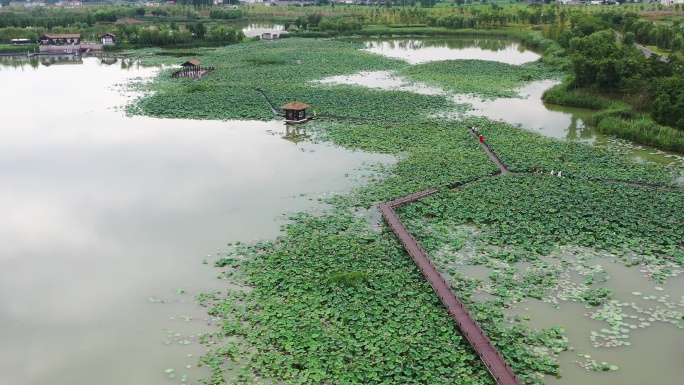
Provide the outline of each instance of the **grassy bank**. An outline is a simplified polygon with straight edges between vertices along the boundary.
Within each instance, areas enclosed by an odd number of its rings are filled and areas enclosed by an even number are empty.
[[[632,108],[629,104],[579,90],[568,90],[568,83],[564,82],[551,88],[544,93],[543,100],[547,103],[573,107],[601,110],[592,118],[601,133],[632,141],[636,143],[647,145],[670,151],[684,152],[684,132],[670,127],[659,125],[647,116],[642,116],[637,119],[640,114]]]
[[[22,46],[8,45],[0,45],[0,54],[12,54],[16,53],[21,54],[25,54],[28,52],[38,52],[40,46],[36,45],[26,45]]]
[[[564,106],[600,110],[609,108],[615,104],[615,101],[609,99],[595,94],[590,94],[586,92],[578,91],[569,89],[569,82],[566,81],[545,91],[542,98],[546,103]]]

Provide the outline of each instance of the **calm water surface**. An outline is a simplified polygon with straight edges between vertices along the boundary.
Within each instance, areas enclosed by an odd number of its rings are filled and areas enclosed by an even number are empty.
[[[514,64],[521,64],[538,60],[540,55],[526,49],[517,42],[486,38],[478,39],[460,39],[398,39],[388,40],[384,39],[370,40],[364,40],[367,51],[405,60],[412,64],[418,64],[438,60],[463,60],[467,59],[496,61]]]
[[[212,279],[218,272],[201,262],[222,251],[229,241],[274,237],[283,221],[276,218],[286,211],[299,211],[315,207],[316,198],[332,191],[346,191],[361,172],[363,162],[390,162],[390,157],[351,152],[325,145],[297,144],[281,138],[286,130],[281,122],[232,122],[167,120],[125,116],[118,107],[130,99],[115,86],[134,78],[151,76],[156,70],[120,60],[109,64],[95,58],[64,58],[45,66],[40,59],[0,62],[0,102],[4,119],[0,131],[0,209],[4,215],[0,225],[0,342],[0,384],[42,385],[47,384],[153,385],[170,383],[164,370],[172,367],[180,380],[183,373],[195,378],[201,371],[193,366],[205,348],[197,343],[197,332],[216,330],[203,308],[193,303],[193,294],[226,287],[226,282]]]

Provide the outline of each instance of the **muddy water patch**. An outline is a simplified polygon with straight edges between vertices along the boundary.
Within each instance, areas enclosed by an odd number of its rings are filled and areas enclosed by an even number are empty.
[[[457,279],[471,280],[472,299],[500,304],[489,296],[503,298],[509,320],[514,324],[521,322],[533,330],[547,329],[559,325],[564,327],[570,344],[569,351],[558,355],[563,373],[559,379],[549,378],[549,383],[572,384],[597,382],[594,372],[611,372],[599,375],[601,383],[620,384],[637,371],[634,367],[644,368],[642,352],[645,345],[652,345],[648,338],[657,335],[659,340],[666,341],[661,335],[668,335],[670,340],[657,349],[669,351],[669,355],[659,354],[660,361],[655,365],[666,373],[656,375],[660,383],[668,383],[682,374],[679,368],[677,351],[683,342],[681,330],[684,326],[682,319],[684,308],[684,282],[681,278],[681,267],[646,256],[631,255],[627,253],[620,255],[578,247],[561,247],[555,254],[530,263],[507,263],[498,259],[474,266],[459,266],[458,271],[462,273]],[[539,280],[534,277],[551,277],[552,281]],[[493,281],[485,284],[483,280],[494,277]],[[533,290],[537,285],[543,290]],[[529,298],[539,294],[541,298]],[[473,262],[482,262],[478,257]]]

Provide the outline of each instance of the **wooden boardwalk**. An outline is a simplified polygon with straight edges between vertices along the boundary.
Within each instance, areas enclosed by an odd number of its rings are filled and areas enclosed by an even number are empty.
[[[500,169],[501,175],[511,173],[511,172],[501,161],[498,157],[489,147],[486,143],[486,138],[485,141],[480,143],[483,149],[493,163]],[[473,134],[477,139],[479,137],[478,136],[474,131]]]
[[[416,241],[394,211],[395,207],[424,198],[437,192],[435,189],[428,189],[391,201],[383,203],[379,205],[382,215],[433,289],[469,343],[483,362],[491,375],[499,385],[521,385],[520,381],[471,315],[429,258],[427,254]],[[493,152],[486,143],[482,142],[482,147],[489,157],[499,168],[502,175],[511,173]]]
[[[471,315],[436,268],[432,262],[403,224],[393,209],[394,207],[417,200],[435,193],[437,190],[426,190],[394,201],[383,203],[379,206],[383,216],[436,293],[452,318],[458,326],[462,333],[481,359],[496,382],[501,385],[520,385],[521,383]]]

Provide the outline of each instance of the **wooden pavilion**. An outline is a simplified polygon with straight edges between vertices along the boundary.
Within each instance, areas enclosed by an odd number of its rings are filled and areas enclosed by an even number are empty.
[[[306,113],[306,109],[311,107],[304,103],[303,103],[296,100],[292,102],[281,106],[281,109],[285,110],[285,118],[286,122],[303,122],[308,120]]]
[[[201,66],[202,62],[197,59],[191,59],[181,64],[182,69],[172,74],[172,77],[176,78],[187,77],[191,77],[198,78],[214,70],[214,66],[204,67]]]
[[[201,61],[200,61],[197,59],[191,59],[181,64],[181,68],[182,67],[185,69],[193,69],[197,68],[201,66]]]

